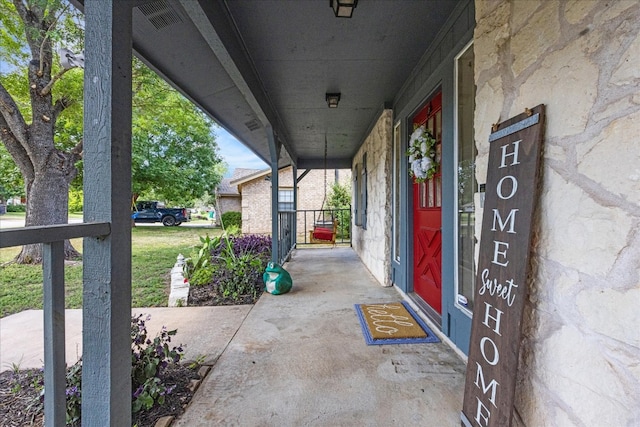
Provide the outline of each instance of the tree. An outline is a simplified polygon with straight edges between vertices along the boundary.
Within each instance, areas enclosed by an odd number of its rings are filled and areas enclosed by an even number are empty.
[[[74,52],[82,51],[83,17],[63,0],[0,0],[0,113],[0,139],[22,176],[27,203],[26,226],[32,226],[68,223],[69,186],[73,186],[76,194],[81,194],[83,113],[82,105],[83,72],[72,64],[58,65],[61,59],[54,51],[54,43],[59,49],[63,44]],[[184,203],[214,190],[224,173],[217,155],[213,122],[138,60],[133,60],[133,96],[132,163],[134,194],[143,194],[174,203]],[[23,248],[15,261],[26,263],[40,263],[42,258],[41,245],[28,245]],[[20,182],[8,176],[0,179],[0,185],[5,192],[16,191],[7,184]],[[80,256],[67,240],[65,244],[65,258]],[[0,171],[12,170],[0,150]]]
[[[132,177],[134,198],[140,195],[146,198],[158,199],[173,204],[189,204],[206,193],[213,194],[224,173],[223,166],[217,154],[217,146],[213,132],[215,124],[189,101],[172,88],[139,60],[133,60],[133,83],[134,87],[132,136]]]
[[[77,100],[67,96],[59,96],[54,85],[72,68],[61,68],[54,61],[53,43],[73,34],[76,28],[73,11],[57,0],[0,0],[0,17],[4,30],[0,32],[1,60],[12,72],[0,79],[0,138],[23,176],[27,201],[25,226],[37,226],[68,223],[68,187],[77,174],[76,162],[81,158],[82,141],[63,140],[56,137],[56,125],[63,112]],[[40,263],[42,258],[41,245],[26,245],[15,260],[24,263]],[[67,240],[65,244],[65,258],[80,256]],[[19,94],[28,91],[29,104],[18,104]],[[8,88],[16,89],[16,99],[9,92]],[[26,75],[20,72],[26,61]]]
[[[24,184],[19,169],[18,169],[3,145],[0,145],[0,202],[7,200],[9,197],[20,196],[24,196]]]
[[[331,187],[327,197],[326,205],[330,209],[339,210],[336,214],[336,218],[339,224],[339,232],[343,235],[350,235],[350,230],[351,218],[350,214],[351,202],[351,186],[350,182],[343,184],[335,182]]]

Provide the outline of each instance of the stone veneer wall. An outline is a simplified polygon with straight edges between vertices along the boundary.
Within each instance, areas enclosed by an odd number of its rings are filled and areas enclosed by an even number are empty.
[[[545,104],[547,117],[542,192],[538,214],[538,231],[534,239],[534,263],[537,269],[525,311],[523,329],[524,334],[517,387],[515,425],[548,426],[640,425],[640,283],[640,1],[550,1],[477,1],[474,39],[476,90],[475,136],[478,147],[477,170],[478,183],[486,182],[488,139],[491,125],[541,103]]]
[[[354,158],[352,168],[354,172],[357,165],[362,165],[363,155],[367,153],[367,220],[366,229],[354,225],[352,220],[352,246],[365,265],[379,282],[385,286],[391,286],[390,273],[391,218],[392,170],[392,110],[387,109],[383,111],[374,127]]]

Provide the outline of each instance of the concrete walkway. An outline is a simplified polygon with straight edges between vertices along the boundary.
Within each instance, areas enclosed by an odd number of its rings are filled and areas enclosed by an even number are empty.
[[[445,343],[372,346],[366,346],[353,305],[357,303],[372,303],[398,301],[402,298],[395,289],[381,287],[350,248],[298,250],[286,267],[295,282],[291,293],[278,296],[264,294],[248,315],[233,339],[201,386],[187,411],[177,422],[177,426],[453,426],[460,424],[459,414],[462,404],[465,364]]]
[[[226,306],[228,307],[140,308],[132,308],[132,315],[143,314],[152,316],[146,324],[149,336],[154,337],[165,325],[169,330],[178,329],[177,333],[173,339],[172,344],[185,344],[185,360],[190,361],[202,357],[206,364],[214,363],[229,343],[253,306]],[[25,310],[25,311],[0,319],[0,372],[18,366],[23,369],[43,367],[44,354],[43,347],[43,310]],[[68,365],[75,363],[82,355],[82,309],[77,309],[65,310],[65,339],[66,360]]]
[[[444,343],[366,346],[353,305],[357,303],[374,303],[398,301],[403,298],[394,288],[382,288],[360,261],[351,248],[330,249],[302,249],[295,252],[292,261],[285,266],[293,277],[294,287],[290,293],[278,296],[264,294],[255,306],[162,308],[134,309],[132,313],[151,313],[150,330],[158,330],[163,326],[178,330],[175,341],[186,344],[186,359],[192,360],[201,355],[215,365],[197,392],[185,413],[174,425],[187,426],[459,426],[464,384],[465,363]],[[42,311],[30,310],[0,320],[0,369],[7,370],[16,362],[23,368],[42,366]],[[72,364],[81,352],[81,310],[66,310],[67,361]]]

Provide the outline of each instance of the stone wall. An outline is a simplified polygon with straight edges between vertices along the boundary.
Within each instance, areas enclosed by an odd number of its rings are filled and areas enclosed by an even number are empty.
[[[640,278],[640,1],[551,1],[476,1],[477,24],[474,35],[476,91],[475,135],[478,148],[477,182],[486,182],[490,126],[538,104],[545,104],[547,117],[542,189],[533,250],[536,270],[524,316],[521,357],[517,387],[515,425],[537,426],[598,425],[626,426],[640,425],[638,402],[640,394]]]
[[[367,219],[366,228],[352,224],[352,246],[365,265],[382,285],[391,286],[390,274],[391,234],[392,166],[392,110],[384,110],[374,127],[354,158],[352,167],[352,171],[356,171],[356,165],[362,165],[364,154],[367,154]]]

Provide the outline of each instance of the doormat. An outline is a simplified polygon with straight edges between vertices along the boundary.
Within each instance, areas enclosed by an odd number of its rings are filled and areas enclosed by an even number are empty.
[[[358,316],[367,345],[426,343],[440,342],[436,335],[406,302],[397,302],[393,303],[371,304],[355,304],[355,309]]]

